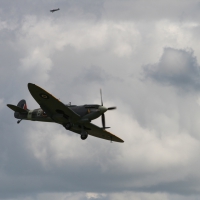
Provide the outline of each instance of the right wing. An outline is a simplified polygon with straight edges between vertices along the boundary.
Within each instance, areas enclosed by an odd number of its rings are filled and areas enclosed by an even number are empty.
[[[76,121],[80,120],[81,117],[65,105],[52,95],[43,89],[36,85],[31,83],[28,83],[28,88],[31,94],[36,101],[46,113],[46,114],[57,122],[60,123],[64,123],[69,121],[69,120],[75,123]],[[62,115],[64,117],[59,117]]]

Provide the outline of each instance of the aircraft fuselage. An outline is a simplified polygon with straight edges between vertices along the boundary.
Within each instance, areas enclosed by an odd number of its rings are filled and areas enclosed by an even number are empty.
[[[32,110],[29,110],[27,114],[25,113],[19,113],[15,112],[15,118],[19,119],[35,121],[48,122],[54,122],[62,124],[63,122],[61,121],[66,121],[67,116],[66,116],[63,114],[58,112],[58,114],[50,116],[46,114],[44,110],[40,108]],[[83,121],[86,120],[91,121],[101,116],[102,112],[101,113],[102,107],[103,106],[96,105],[95,104],[93,108],[92,105],[74,106],[73,105],[71,106],[65,105],[79,115]]]

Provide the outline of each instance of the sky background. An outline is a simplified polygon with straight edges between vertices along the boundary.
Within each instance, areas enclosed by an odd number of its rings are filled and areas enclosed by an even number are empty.
[[[47,0],[0,0],[0,134],[0,200],[121,200],[125,199],[142,200],[193,200],[200,199],[200,48],[199,42],[200,32],[200,1],[194,0],[148,0]],[[83,142],[77,134],[68,131],[58,124],[24,121],[19,124],[6,104],[16,104],[22,99],[26,99],[29,110],[39,107],[30,94],[27,87],[28,82],[36,84],[48,91],[65,103],[71,102],[76,105],[91,104],[100,104],[100,96],[99,89],[102,88],[104,105],[108,107],[117,105],[117,110],[106,112],[106,125],[112,127],[109,131],[123,139],[124,143],[113,143],[90,136]],[[50,13],[49,9],[60,8],[60,12]],[[101,127],[101,119],[96,119],[94,123]]]

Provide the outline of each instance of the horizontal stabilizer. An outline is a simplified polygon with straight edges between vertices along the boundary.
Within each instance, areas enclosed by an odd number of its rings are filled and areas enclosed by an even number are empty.
[[[6,105],[11,109],[16,112],[23,113],[28,113],[28,110],[24,110],[24,109],[14,105],[8,104]]]

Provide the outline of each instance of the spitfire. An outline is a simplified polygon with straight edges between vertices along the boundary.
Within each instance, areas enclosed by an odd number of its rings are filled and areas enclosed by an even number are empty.
[[[31,110],[28,109],[25,99],[20,101],[17,106],[9,104],[6,105],[14,111],[14,117],[20,120],[16,123],[20,123],[23,120],[39,121],[44,122],[52,122],[60,124],[66,129],[78,134],[80,134],[81,139],[84,140],[90,135],[100,138],[112,141],[119,142],[124,142],[124,141],[110,132],[106,131],[109,127],[106,127],[105,122],[105,111],[116,109],[116,107],[111,107],[107,108],[103,106],[102,92],[100,89],[101,101],[101,105],[96,104],[92,104],[80,105],[80,106],[68,104],[64,104],[52,95],[43,89],[36,85],[28,82],[28,88],[31,94],[36,101],[41,107],[37,109]],[[90,122],[98,117],[102,117],[102,128],[95,125]]]
[[[52,13],[56,11],[57,11],[61,10],[59,8],[57,9],[53,9],[49,11],[52,12]]]

